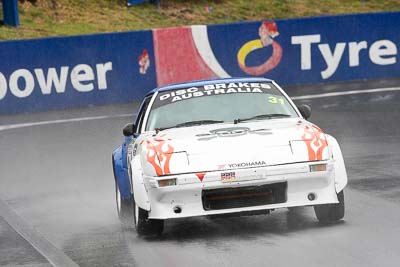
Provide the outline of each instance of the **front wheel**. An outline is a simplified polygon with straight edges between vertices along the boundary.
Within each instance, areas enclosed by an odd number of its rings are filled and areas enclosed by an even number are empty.
[[[344,195],[343,190],[337,194],[337,196],[339,203],[318,205],[314,206],[314,209],[316,216],[321,223],[332,223],[336,222],[340,220],[344,217],[345,211],[345,206]]]
[[[145,210],[136,205],[135,201],[133,201],[134,205],[134,221],[136,230],[139,235],[147,236],[152,235],[161,235],[163,231],[164,227],[164,220],[150,219],[148,217],[148,211]]]

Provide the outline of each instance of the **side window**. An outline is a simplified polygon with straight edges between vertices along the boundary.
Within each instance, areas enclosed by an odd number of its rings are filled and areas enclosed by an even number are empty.
[[[152,95],[150,96],[148,96],[144,101],[141,107],[136,120],[134,131],[134,133],[138,133],[142,126],[145,114],[149,104],[152,97]]]

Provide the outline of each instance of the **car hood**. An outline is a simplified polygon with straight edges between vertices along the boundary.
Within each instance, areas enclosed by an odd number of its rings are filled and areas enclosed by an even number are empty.
[[[175,128],[162,131],[146,139],[147,147],[146,159],[155,167],[158,175],[223,170],[265,166],[326,159],[329,157],[325,135],[320,129],[311,123],[299,118],[277,119],[240,123],[236,124],[213,124],[190,127]]]

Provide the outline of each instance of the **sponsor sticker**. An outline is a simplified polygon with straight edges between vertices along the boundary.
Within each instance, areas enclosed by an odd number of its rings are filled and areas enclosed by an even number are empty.
[[[222,173],[221,174],[221,182],[225,183],[226,182],[231,182],[236,181],[236,176],[235,172],[224,172]]]
[[[229,168],[249,168],[265,166],[267,165],[265,161],[256,161],[254,162],[248,162],[236,163],[228,164]]]
[[[259,129],[251,130],[250,128],[246,127],[232,127],[228,128],[221,128],[209,131],[209,133],[196,134],[198,135],[195,136],[200,138],[197,139],[200,141],[206,141],[219,137],[231,137],[244,135],[249,134],[268,135],[272,134],[271,129]]]
[[[165,105],[194,98],[198,97],[202,97],[218,95],[231,94],[239,94],[237,93],[246,94],[252,93],[261,94],[269,94],[280,95],[280,92],[275,88],[273,84],[264,82],[259,83],[255,82],[239,82],[237,83],[232,83],[210,84],[202,86],[183,89],[160,92],[153,106],[155,108]]]

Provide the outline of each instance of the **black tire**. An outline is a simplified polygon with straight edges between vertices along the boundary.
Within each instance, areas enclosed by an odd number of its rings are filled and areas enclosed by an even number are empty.
[[[121,196],[118,186],[117,182],[115,182],[116,198],[116,203],[118,216],[123,227],[125,228],[129,228],[133,227],[134,223],[134,208],[133,199],[123,199]]]
[[[133,200],[134,208],[134,222],[136,230],[139,235],[144,236],[161,235],[163,231],[164,227],[164,220],[150,219],[148,219],[148,211],[144,210],[137,206],[135,202]]]
[[[345,207],[344,194],[343,190],[337,194],[337,196],[339,203],[318,205],[314,206],[314,209],[316,216],[321,223],[334,223],[340,220],[344,217],[345,211]]]
[[[120,193],[118,185],[116,179],[115,168],[115,164],[113,156],[112,157],[112,165],[114,177],[115,185],[116,204],[117,212],[118,216],[121,223],[124,228],[129,228],[133,227],[134,223],[133,201],[133,196],[132,199],[123,199]]]

